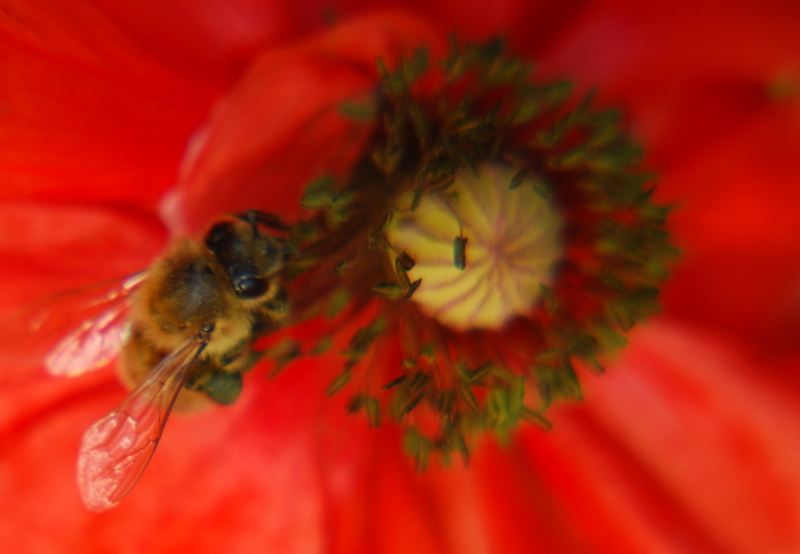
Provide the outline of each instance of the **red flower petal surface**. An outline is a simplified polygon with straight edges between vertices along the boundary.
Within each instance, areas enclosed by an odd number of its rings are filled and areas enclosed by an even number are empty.
[[[229,84],[235,80],[260,50],[277,44],[313,24],[304,22],[303,7],[290,3],[255,0],[212,0],[199,3],[188,0],[182,0],[166,3],[153,0],[134,2],[114,0],[97,0],[94,4],[116,22],[123,31],[150,55],[181,75],[192,75],[195,79]],[[322,23],[321,13],[317,25]]]
[[[215,215],[221,212],[235,213],[255,209],[279,213],[290,220],[297,216],[304,185],[316,177],[348,167],[365,136],[365,128],[341,119],[337,109],[343,101],[361,97],[372,89],[377,81],[376,57],[393,65],[402,55],[409,56],[422,45],[442,52],[443,38],[421,21],[398,14],[363,19],[354,24],[340,26],[317,38],[291,48],[272,50],[257,58],[233,91],[215,111],[207,127],[193,142],[178,185],[170,202],[176,209],[169,214],[179,229],[197,232]]]
[[[96,284],[132,274],[148,266],[164,246],[166,239],[163,225],[152,215],[129,208],[113,208],[108,206],[65,203],[47,203],[21,200],[15,201],[0,202],[0,293],[0,321],[8,316],[10,310],[26,303],[72,289]]]
[[[797,357],[785,366],[792,374],[787,378],[763,379],[764,362],[744,362],[730,342],[654,323],[634,335],[633,342],[611,374],[587,383],[586,403],[565,413],[560,431],[551,436],[568,453],[575,471],[595,483],[603,501],[596,511],[611,516],[606,529],[631,525],[651,535],[630,551],[648,550],[644,543],[660,544],[666,551],[791,552],[800,546],[800,477],[796,470],[800,451],[797,426]],[[563,495],[559,498],[576,499],[580,497]],[[648,495],[636,497],[644,489]]]
[[[122,202],[131,207],[153,208],[162,192],[174,182],[175,165],[181,157],[188,136],[207,111],[215,90],[196,81],[183,79],[166,69],[160,61],[151,57],[120,30],[114,21],[92,5],[76,3],[60,12],[47,4],[20,2],[4,8],[3,27],[4,116],[0,121],[0,198],[4,200],[25,198],[49,202]]]

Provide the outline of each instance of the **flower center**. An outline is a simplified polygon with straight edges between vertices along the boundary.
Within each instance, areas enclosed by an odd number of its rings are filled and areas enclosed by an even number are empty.
[[[422,279],[419,287],[411,298],[427,314],[450,328],[461,331],[478,328],[499,330],[512,318],[530,312],[541,296],[542,287],[551,285],[556,264],[562,256],[560,234],[562,222],[551,203],[537,194],[526,178],[520,183],[513,182],[518,171],[510,165],[482,163],[474,170],[465,167],[457,171],[454,182],[442,193],[423,195],[413,210],[413,190],[402,194],[395,202],[395,211],[385,231],[387,242],[394,251],[389,253],[393,260],[399,252],[406,252],[416,263],[408,273],[410,280]]]
[[[344,327],[353,330],[346,347],[340,349],[342,368],[325,391],[330,395],[348,386],[353,393],[347,410],[365,413],[371,426],[388,417],[404,428],[404,447],[421,469],[432,452],[439,452],[446,462],[455,453],[467,460],[475,431],[490,430],[504,442],[522,420],[550,428],[544,413],[558,400],[582,397],[574,362],[601,370],[633,326],[658,310],[659,285],[667,276],[666,263],[675,256],[665,224],[670,208],[651,203],[652,176],[640,166],[641,151],[620,128],[618,111],[593,107],[590,96],[570,99],[568,83],[537,81],[524,61],[503,55],[502,43],[492,40],[484,46],[454,44],[451,55],[430,65],[424,50],[401,62],[394,73],[379,62],[380,86],[358,105],[371,134],[350,174],[323,176],[306,186],[301,206],[313,213],[290,230],[299,258],[285,267],[284,278],[297,320],[318,316],[320,341],[308,353],[342,342],[334,339]],[[272,358],[284,364],[280,352]]]

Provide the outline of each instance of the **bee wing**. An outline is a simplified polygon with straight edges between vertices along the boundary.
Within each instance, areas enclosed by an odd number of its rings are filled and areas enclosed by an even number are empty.
[[[4,324],[0,337],[0,351],[13,353],[15,360],[28,360],[29,365],[38,365],[43,361],[49,374],[61,376],[75,376],[104,366],[118,354],[130,330],[127,315],[132,302],[132,293],[139,288],[145,277],[145,271],[124,279],[104,285],[61,294],[29,306],[16,314]]]
[[[125,497],[138,481],[153,455],[175,400],[191,370],[208,342],[197,337],[192,339],[165,357],[119,407],[97,422],[84,433],[78,459],[78,481],[85,505],[92,511],[102,511],[112,507]]]

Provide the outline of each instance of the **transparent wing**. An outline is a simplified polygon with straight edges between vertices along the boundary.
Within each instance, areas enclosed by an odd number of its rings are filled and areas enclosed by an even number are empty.
[[[78,459],[78,481],[85,505],[92,511],[102,511],[112,507],[125,497],[138,481],[154,453],[175,400],[196,361],[208,342],[198,337],[190,340],[185,345],[169,354],[154,368],[146,380],[135,389],[118,408],[96,423],[84,433]]]
[[[0,325],[0,354],[9,359],[32,366],[44,363],[49,374],[62,376],[75,376],[104,366],[118,354],[131,328],[127,317],[132,301],[132,293],[143,283],[146,273],[142,272],[130,277],[110,283],[61,294],[25,307]]]
[[[132,302],[132,292],[136,290],[144,279],[144,272],[124,281],[119,288],[110,292],[87,307],[93,311],[100,310],[99,315],[85,319],[70,333],[58,341],[45,357],[45,364],[48,374],[74,376],[104,366],[119,353],[130,331],[130,322],[127,316]]]

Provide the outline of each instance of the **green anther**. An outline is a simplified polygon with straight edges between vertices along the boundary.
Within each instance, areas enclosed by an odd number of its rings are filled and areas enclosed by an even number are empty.
[[[468,239],[463,237],[455,237],[453,244],[453,249],[454,267],[463,271],[466,267],[466,247]]]
[[[393,212],[387,211],[388,212],[384,213],[379,222],[375,230],[379,232],[383,231],[390,220]]]
[[[537,367],[534,371],[540,396],[545,407],[549,406],[557,399],[581,399],[582,395],[579,383],[572,367],[567,358],[564,358],[562,365],[553,367],[541,366]]]
[[[376,114],[376,107],[368,103],[351,101],[346,101],[339,104],[338,109],[339,114],[346,119],[359,123],[368,123],[372,121]]]
[[[461,382],[465,383],[469,383],[471,376],[470,371],[468,367],[465,363],[460,362],[455,365],[455,371]]]
[[[274,377],[279,373],[290,363],[302,355],[302,345],[300,342],[293,340],[287,338],[268,349],[262,352],[263,356],[268,358],[274,361],[275,367],[270,371],[269,376]]]
[[[457,432],[459,433],[454,434],[453,441],[455,443],[455,447],[461,457],[463,462],[465,466],[469,466],[469,450],[462,432]]]
[[[657,206],[646,204],[641,207],[639,211],[644,219],[648,222],[655,225],[662,225],[666,222],[666,218],[670,211],[669,207]]]
[[[423,187],[419,186],[414,189],[414,194],[413,199],[410,206],[411,212],[415,211],[418,206],[422,196],[423,192]]]
[[[349,343],[349,348],[342,353],[346,357],[353,359],[359,358],[366,353],[370,344],[383,332],[385,325],[383,319],[377,319],[365,327],[359,329],[352,338]]]
[[[427,122],[419,107],[417,106],[413,106],[409,108],[409,117],[414,130],[414,132],[420,144],[420,148],[425,148],[429,140],[429,136],[430,131],[427,126]]]
[[[430,439],[421,434],[414,427],[410,427],[406,430],[403,442],[406,453],[414,459],[417,471],[424,471],[428,463],[430,452],[432,447]]]
[[[429,363],[433,363],[435,360],[435,350],[432,344],[429,343],[422,346],[419,353],[419,357],[423,359]]]
[[[513,117],[512,123],[518,125],[525,124],[537,117],[551,112],[555,109],[560,107],[565,103],[572,91],[572,87],[571,83],[564,81],[554,83],[539,85],[529,85],[521,87],[519,95],[519,100],[520,105]]]
[[[534,191],[537,195],[543,199],[548,200],[553,197],[554,193],[553,185],[540,176],[530,178],[531,185]]]
[[[551,157],[548,162],[549,167],[556,170],[571,170],[583,167],[587,161],[587,154],[585,147],[581,146],[570,151]]]
[[[335,266],[334,270],[334,274],[338,276],[344,275],[348,269],[352,267],[353,264],[351,260],[342,260]]]
[[[494,377],[505,383],[510,383],[516,378],[516,374],[511,372],[506,368],[499,365],[494,364],[490,366],[489,370],[493,377]]]
[[[540,413],[534,411],[524,406],[520,409],[520,417],[523,419],[548,431],[552,429],[552,423],[548,420]]]
[[[411,299],[414,293],[419,287],[422,281],[421,279],[417,279],[417,280],[409,284],[408,288],[405,294],[402,298],[403,301],[406,302]]]
[[[364,409],[366,413],[369,426],[374,428],[380,426],[380,407],[379,403],[377,399],[373,397],[367,397],[364,401]]]
[[[602,326],[597,329],[595,336],[599,346],[598,350],[601,351],[613,352],[622,349],[627,343],[627,339],[623,334],[618,332],[609,326]]]
[[[544,363],[563,358],[563,352],[556,348],[551,348],[549,349],[541,350],[536,354],[535,361],[538,363]]]
[[[591,369],[593,369],[596,373],[600,374],[605,372],[605,368],[599,361],[594,354],[588,353],[584,353],[581,357],[584,361],[588,363]]]
[[[369,232],[367,235],[367,250],[375,250],[377,244],[382,244],[382,240],[379,234],[375,232]]]
[[[413,262],[410,268],[406,265],[401,257],[397,257],[395,261],[395,271],[399,280],[400,280],[400,285],[405,289],[409,288],[411,283],[408,276],[408,271],[413,268]],[[403,254],[409,259],[410,259],[405,252]]]
[[[411,376],[411,380],[409,382],[409,388],[414,391],[419,390],[426,384],[430,377],[426,372],[422,371],[417,371]]]
[[[329,208],[326,212],[330,222],[335,226],[347,220],[349,216],[351,205],[353,199],[351,194],[336,194],[331,197]]]
[[[306,187],[301,202],[301,207],[308,210],[321,209],[328,206],[333,196],[333,189],[334,179],[330,176],[323,176],[311,181]]]
[[[403,375],[392,380],[386,384],[381,387],[381,389],[386,390],[390,389],[396,386],[404,381],[409,377],[405,375]]]
[[[508,187],[512,190],[518,188],[522,184],[524,179],[528,176],[527,172],[523,171],[518,171],[512,178]]]
[[[480,405],[472,392],[468,386],[463,385],[458,388],[458,391],[462,398],[466,401],[470,408],[476,412],[480,411]]]
[[[453,411],[454,407],[455,399],[455,393],[451,390],[444,390],[439,393],[438,397],[437,406],[439,411],[444,414],[449,414]]]
[[[362,394],[357,394],[349,401],[347,407],[348,413],[353,414],[357,413],[359,411],[364,407],[366,396]]]
[[[467,381],[467,385],[472,386],[478,384],[489,375],[494,365],[490,363],[486,363],[470,371]]]
[[[404,296],[407,289],[400,285],[393,283],[379,283],[372,286],[372,292],[377,295],[392,300],[396,300]]]
[[[429,65],[428,51],[424,48],[418,48],[413,54],[411,61],[404,61],[401,65],[401,71],[407,83],[412,83],[424,75],[428,69]]]
[[[362,410],[365,412],[369,426],[372,427],[378,427],[380,424],[380,410],[378,401],[376,398],[363,394],[357,394],[349,401],[347,409],[350,414],[354,414]]]
[[[401,269],[406,272],[411,270],[415,265],[414,261],[406,252],[402,252],[400,256],[398,257],[396,262]]]
[[[518,415],[524,404],[525,388],[525,381],[522,376],[518,376],[511,382],[509,409],[513,413]]]
[[[333,319],[348,305],[352,298],[349,292],[344,289],[337,289],[329,296],[324,315],[328,319]]]
[[[612,289],[617,292],[621,294],[627,294],[629,291],[627,287],[618,279],[606,268],[602,268],[597,277],[604,283]]]
[[[543,284],[539,283],[538,288],[539,286],[540,297],[542,300],[544,307],[548,314],[552,314],[556,311],[558,307],[558,303],[556,298],[551,288]]]
[[[388,81],[390,79],[391,75],[386,66],[382,58],[378,57],[376,60],[377,69],[382,82]]]
[[[489,390],[486,406],[487,415],[494,421],[493,426],[497,426],[499,422],[502,424],[509,416],[510,409],[509,404],[509,391],[501,387],[497,387]]]
[[[400,413],[401,417],[411,412],[418,404],[424,396],[421,392],[411,399],[411,401],[406,404],[403,408]]]
[[[333,339],[329,336],[323,336],[317,343],[310,351],[310,354],[315,355],[319,355],[323,354],[329,350],[333,345]]]
[[[328,386],[325,392],[327,396],[331,396],[336,393],[350,381],[351,377],[351,373],[348,369],[338,375]]]

